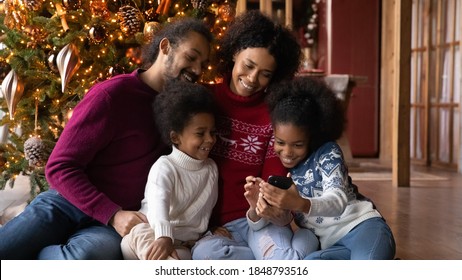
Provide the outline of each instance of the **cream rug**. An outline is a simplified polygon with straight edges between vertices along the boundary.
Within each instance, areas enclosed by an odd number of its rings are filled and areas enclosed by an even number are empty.
[[[392,179],[392,173],[390,172],[350,172],[349,174],[353,180],[353,182],[356,181],[391,181]],[[448,178],[435,175],[427,174],[425,173],[412,171],[411,174],[411,180],[419,180],[430,181],[443,180],[447,180]]]

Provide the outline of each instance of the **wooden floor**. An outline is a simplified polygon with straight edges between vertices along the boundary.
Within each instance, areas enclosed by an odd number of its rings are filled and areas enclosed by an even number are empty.
[[[411,187],[393,187],[390,180],[372,180],[360,178],[362,172],[376,171],[374,167],[363,166],[360,160],[353,160],[359,167],[350,168],[350,172],[359,171],[358,181],[353,180],[361,193],[373,200],[379,210],[385,218],[393,231],[397,245],[396,258],[407,260],[462,260],[462,174],[441,169],[418,166],[411,166]],[[423,178],[426,176],[418,176],[418,174],[428,174],[430,178]]]

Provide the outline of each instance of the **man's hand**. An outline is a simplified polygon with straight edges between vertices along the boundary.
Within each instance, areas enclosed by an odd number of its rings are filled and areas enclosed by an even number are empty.
[[[132,228],[136,225],[140,223],[148,223],[146,216],[140,212],[136,211],[130,211],[118,210],[120,211],[116,212],[109,222],[109,224],[113,226],[116,231],[123,237],[129,233]]]

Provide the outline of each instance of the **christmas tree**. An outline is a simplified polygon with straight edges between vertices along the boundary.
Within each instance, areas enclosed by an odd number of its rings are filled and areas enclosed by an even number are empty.
[[[221,37],[227,25],[235,16],[236,0],[76,0],[0,0],[0,80],[2,80],[0,96],[0,126],[6,131],[7,138],[0,145],[0,190],[9,182],[13,184],[14,178],[21,173],[30,176],[33,195],[48,188],[44,175],[44,166],[53,147],[77,103],[81,100],[90,87],[97,83],[122,73],[128,73],[141,66],[141,46],[150,40],[161,26],[179,17],[194,17],[202,19],[207,23],[216,38]],[[206,82],[214,79],[214,70],[212,65],[202,79]]]

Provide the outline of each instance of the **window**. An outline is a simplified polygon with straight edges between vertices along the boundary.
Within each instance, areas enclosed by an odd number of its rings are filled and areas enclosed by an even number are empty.
[[[456,168],[461,142],[460,136],[461,66],[460,42],[462,22],[461,16],[462,0],[414,0],[412,14],[412,34],[411,81],[411,158],[415,161],[419,161],[429,165],[441,165]]]

